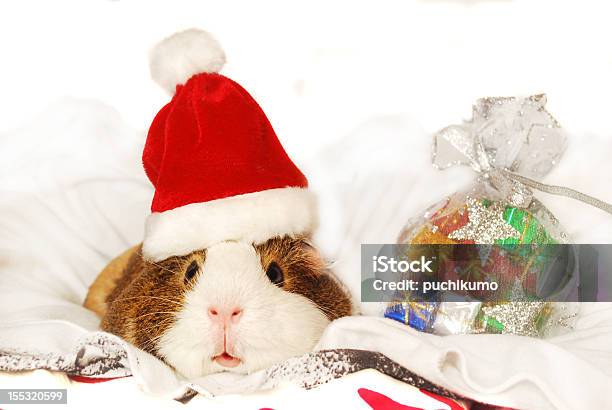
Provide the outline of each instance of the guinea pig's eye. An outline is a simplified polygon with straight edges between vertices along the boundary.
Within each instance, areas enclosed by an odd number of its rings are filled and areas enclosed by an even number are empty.
[[[283,272],[281,268],[276,262],[272,262],[268,267],[266,271],[266,274],[270,281],[274,284],[279,286],[282,285],[282,284],[284,280],[284,276]]]
[[[187,268],[185,272],[185,280],[188,281],[192,279],[197,273],[199,269],[199,267],[196,261],[192,261],[190,265]]]

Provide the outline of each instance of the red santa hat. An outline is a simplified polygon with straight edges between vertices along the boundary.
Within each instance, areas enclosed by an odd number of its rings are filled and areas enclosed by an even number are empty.
[[[305,177],[287,155],[262,109],[245,89],[230,79],[218,73],[225,61],[224,53],[214,38],[204,31],[192,29],[172,35],[156,46],[151,52],[151,72],[154,79],[173,95],[172,100],[158,112],[151,125],[143,154],[144,169],[155,189],[151,210],[146,222],[143,254],[148,260],[157,261],[176,255],[185,255],[223,241],[231,240],[259,243],[278,235],[293,235],[311,232],[316,224],[316,202]]]

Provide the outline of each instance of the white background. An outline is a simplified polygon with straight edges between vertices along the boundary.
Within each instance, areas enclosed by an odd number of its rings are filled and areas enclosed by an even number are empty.
[[[116,108],[133,128],[145,130],[168,96],[148,78],[147,51],[155,42],[175,31],[195,26],[214,32],[225,48],[229,59],[224,73],[241,83],[260,102],[290,153],[297,157],[315,152],[324,143],[341,137],[369,118],[380,114],[403,113],[418,119],[429,133],[469,116],[471,103],[479,96],[548,93],[550,111],[579,139],[593,134],[611,136],[609,97],[612,93],[612,29],[608,1],[471,0],[325,1],[130,1],[5,1],[0,9],[0,133],[15,128],[63,95],[99,99]]]

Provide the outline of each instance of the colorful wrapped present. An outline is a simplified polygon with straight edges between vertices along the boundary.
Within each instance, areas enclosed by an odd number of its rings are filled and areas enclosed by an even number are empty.
[[[568,238],[555,217],[533,194],[534,189],[565,195],[611,212],[612,206],[567,188],[550,187],[533,180],[543,177],[555,166],[566,147],[566,139],[558,123],[545,109],[546,96],[481,98],[474,107],[472,120],[446,128],[434,135],[433,163],[436,168],[443,169],[458,165],[468,165],[478,173],[478,180],[468,189],[452,194],[408,222],[399,235],[398,243],[416,245],[439,244],[458,246],[469,244],[486,245],[465,260],[444,261],[443,254],[437,262],[437,280],[462,280],[495,281],[499,286],[495,294],[469,294],[489,299],[473,301],[451,302],[438,299],[413,305],[411,295],[389,306],[385,315],[418,329],[444,334],[489,332],[541,336],[549,326],[550,319],[555,313],[555,304],[541,300],[540,285],[549,279],[551,259],[544,254],[547,245],[568,244]],[[576,286],[576,278],[568,271],[565,278],[558,279],[566,286]]]

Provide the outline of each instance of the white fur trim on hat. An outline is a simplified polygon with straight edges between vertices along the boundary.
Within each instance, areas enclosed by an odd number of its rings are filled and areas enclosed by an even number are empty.
[[[199,29],[189,29],[175,34],[163,40],[150,51],[150,70],[152,78],[172,96],[175,92],[176,86],[184,83],[195,74],[219,72],[225,63],[225,54],[219,43],[211,34]]]
[[[262,243],[275,236],[303,234],[312,232],[317,224],[317,207],[315,195],[305,188],[278,188],[224,198],[207,202],[190,204],[164,212],[153,213],[147,218],[143,246],[143,255],[147,260],[160,261],[172,256],[186,255],[196,250],[204,249],[216,243],[231,240],[241,241],[249,243]]]

